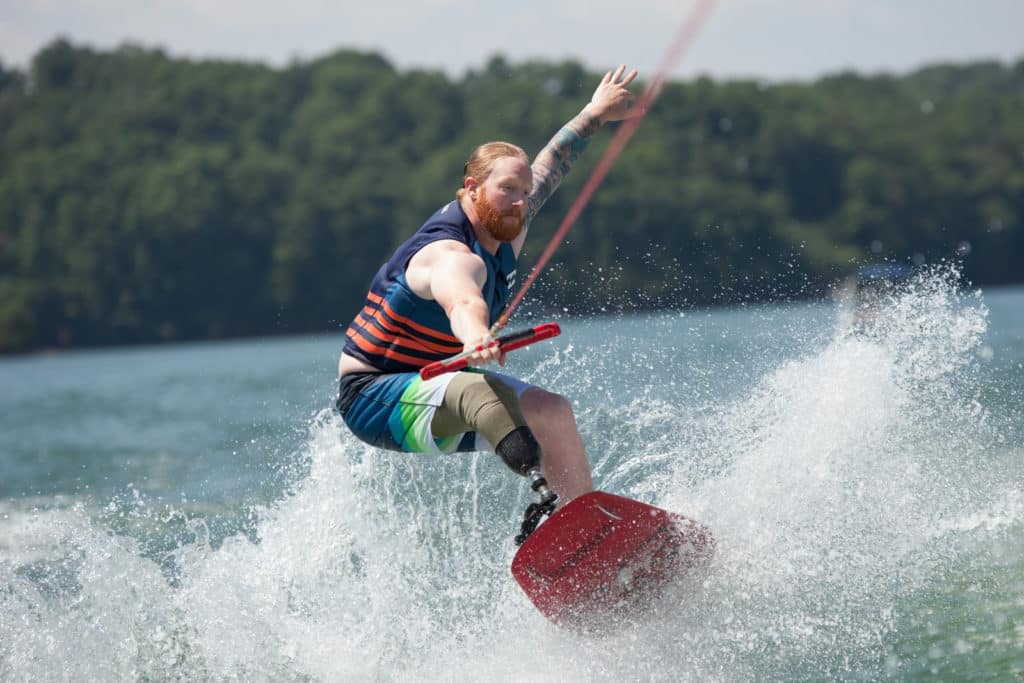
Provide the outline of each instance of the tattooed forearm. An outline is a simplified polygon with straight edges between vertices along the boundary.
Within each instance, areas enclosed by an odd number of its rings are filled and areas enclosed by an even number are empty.
[[[527,224],[529,223],[546,201],[558,187],[589,142],[589,137],[601,127],[601,122],[595,117],[586,112],[582,112],[561,128],[537,156],[532,165],[533,181],[533,188],[528,200]]]

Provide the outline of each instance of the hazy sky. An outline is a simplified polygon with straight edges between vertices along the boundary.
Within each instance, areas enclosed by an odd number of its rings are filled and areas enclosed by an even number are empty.
[[[457,77],[499,51],[514,63],[531,58],[576,58],[595,70],[623,62],[639,67],[648,76],[662,60],[663,54],[692,5],[692,0],[520,0],[509,2],[458,0],[349,1],[307,0],[0,0],[0,61],[24,68],[37,50],[60,34],[93,47],[109,48],[126,41],[163,48],[173,55],[196,57],[217,56],[284,64],[291,60],[318,57],[342,46],[377,50],[399,67],[440,68]],[[1024,0],[718,0],[716,9],[674,75],[750,76],[767,79],[809,78],[850,68],[863,72],[904,72],[926,63],[991,58],[1012,62],[1024,56]]]

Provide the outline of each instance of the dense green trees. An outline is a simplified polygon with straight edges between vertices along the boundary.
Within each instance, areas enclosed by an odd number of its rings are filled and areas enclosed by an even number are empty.
[[[464,158],[479,141],[507,138],[535,151],[585,102],[598,78],[573,62],[511,64],[499,57],[456,82],[434,72],[400,72],[378,55],[344,51],[284,68],[220,61],[193,62],[130,46],[103,53],[57,40],[36,55],[27,73],[0,65],[0,352],[48,347],[336,329],[352,316],[378,263],[458,187]],[[698,81],[669,84],[535,290],[534,304],[578,309],[671,306],[814,295],[865,259],[964,259],[965,275],[978,284],[1024,282],[1024,65],[1023,60],[1012,66],[990,63],[932,67],[901,77],[841,74],[808,84]],[[612,136],[603,133],[534,224],[533,251],[524,253],[523,273],[556,226]]]

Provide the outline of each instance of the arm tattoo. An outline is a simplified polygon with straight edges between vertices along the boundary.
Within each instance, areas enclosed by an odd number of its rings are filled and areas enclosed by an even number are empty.
[[[532,171],[534,183],[528,202],[526,223],[529,224],[542,206],[558,187],[589,142],[589,137],[601,127],[600,120],[582,112],[562,127],[536,157],[532,165]]]

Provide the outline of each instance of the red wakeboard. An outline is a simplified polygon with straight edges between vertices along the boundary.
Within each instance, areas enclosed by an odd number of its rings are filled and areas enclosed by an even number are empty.
[[[600,491],[595,491],[572,500],[537,528],[520,547],[512,563],[512,573],[524,591],[539,610],[555,623],[571,626],[599,626],[611,616],[631,613],[647,604],[673,579],[708,560],[713,553],[714,539],[707,526],[682,516],[638,501]]]

